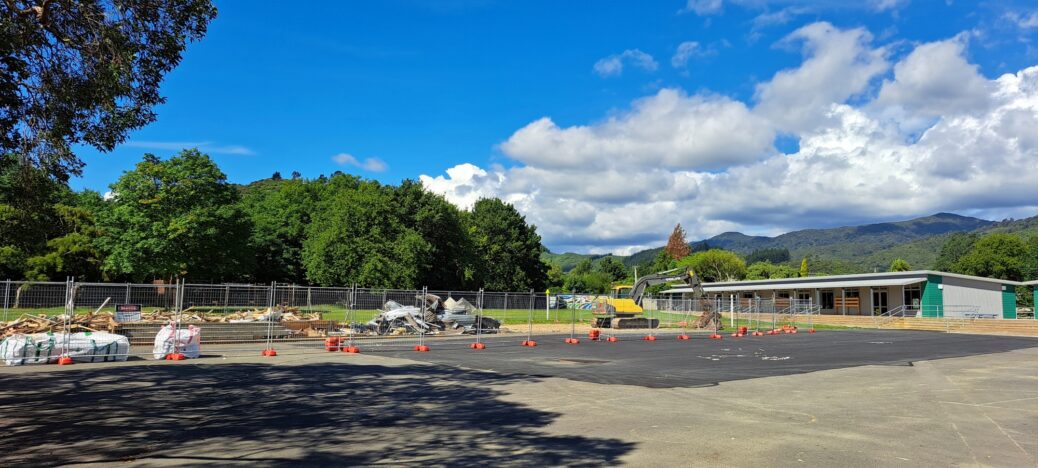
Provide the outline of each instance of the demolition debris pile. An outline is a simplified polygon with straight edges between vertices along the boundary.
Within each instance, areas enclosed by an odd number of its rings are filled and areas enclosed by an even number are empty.
[[[63,315],[52,316],[25,314],[10,322],[0,322],[0,338],[6,338],[13,335],[60,332],[114,332],[119,324],[112,312],[95,312],[87,314],[77,314],[70,317]],[[321,320],[321,313],[317,312],[304,313],[297,309],[276,307],[272,308],[223,313],[206,312],[189,308],[184,310],[179,316],[181,323],[242,323],[276,321],[306,321]],[[141,314],[141,323],[167,323],[177,320],[178,315],[174,312],[166,310],[156,310]]]
[[[476,307],[463,298],[458,300],[451,298],[443,300],[438,296],[430,294],[416,296],[416,303],[421,303],[423,307],[411,306],[404,306],[394,301],[387,301],[382,308],[382,312],[364,325],[350,324],[353,331],[371,335],[436,334],[495,333],[500,330],[500,321],[481,315]]]

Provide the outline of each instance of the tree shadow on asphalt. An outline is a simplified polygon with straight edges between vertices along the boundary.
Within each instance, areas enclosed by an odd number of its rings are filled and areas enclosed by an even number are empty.
[[[6,375],[0,382],[0,431],[0,464],[30,463],[36,465],[109,462],[143,459],[187,465],[209,463],[243,463],[313,465],[421,464],[426,465],[606,465],[616,463],[636,445],[617,439],[550,435],[541,430],[560,415],[504,400],[500,385],[531,380],[530,376],[503,374],[424,365],[385,366],[324,363],[304,365],[273,366],[261,364],[183,365],[149,365],[79,369],[73,371]]]

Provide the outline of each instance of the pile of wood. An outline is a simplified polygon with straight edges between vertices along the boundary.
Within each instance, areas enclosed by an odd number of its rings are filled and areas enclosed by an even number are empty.
[[[112,312],[96,312],[87,314],[78,314],[73,316],[67,330],[66,325],[67,317],[64,315],[52,316],[24,314],[17,319],[9,322],[0,322],[0,339],[16,334],[26,334],[68,331],[72,332],[101,331],[114,332],[117,323]],[[303,312],[294,308],[259,309],[226,313],[195,310],[188,308],[180,316],[182,323],[226,323],[234,321],[247,322],[266,321],[268,317],[274,317],[274,321],[312,321],[321,320],[321,312]],[[150,312],[141,312],[141,322],[150,323],[166,323],[176,319],[177,315],[172,311],[157,309]]]
[[[63,315],[51,317],[40,315],[24,314],[17,319],[6,323],[0,321],[0,339],[16,334],[28,334],[52,332],[96,332],[103,331],[112,332],[116,324],[111,313],[98,313],[73,316],[70,324],[66,327],[67,318]]]

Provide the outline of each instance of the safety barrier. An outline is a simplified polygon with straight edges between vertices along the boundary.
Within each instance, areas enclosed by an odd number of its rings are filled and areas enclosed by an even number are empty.
[[[605,296],[553,295],[533,292],[442,291],[348,287],[315,287],[286,284],[191,284],[182,282],[141,284],[77,282],[71,278],[65,282],[3,282],[3,322],[25,325],[21,332],[49,331],[62,338],[47,350],[55,353],[54,362],[86,362],[94,358],[107,360],[132,358],[180,360],[203,356],[276,356],[311,353],[360,353],[394,351],[428,352],[443,349],[470,349],[476,353],[499,346],[537,347],[538,341],[553,336],[566,343],[579,344],[585,340],[611,342],[633,340],[689,340],[696,332],[720,340],[725,327],[741,336],[777,330],[773,303],[759,300],[735,309],[718,299],[645,298],[643,318],[659,326],[639,329],[594,328],[595,309],[605,302]],[[729,323],[711,319],[705,329],[694,327],[705,314],[734,314]],[[99,338],[117,335],[126,340],[100,350]]]

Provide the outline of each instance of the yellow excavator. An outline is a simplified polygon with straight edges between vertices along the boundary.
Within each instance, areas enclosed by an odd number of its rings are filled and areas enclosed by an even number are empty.
[[[639,328],[657,328],[659,324],[659,319],[650,319],[643,317],[642,299],[647,288],[654,285],[681,282],[694,289],[693,297],[700,298],[704,296],[704,292],[698,276],[687,266],[640,277],[632,286],[623,285],[614,287],[610,297],[599,300],[592,311],[594,318],[594,326],[601,328],[630,329]]]

